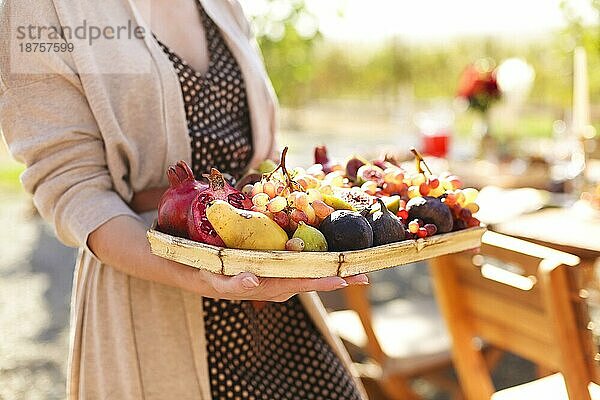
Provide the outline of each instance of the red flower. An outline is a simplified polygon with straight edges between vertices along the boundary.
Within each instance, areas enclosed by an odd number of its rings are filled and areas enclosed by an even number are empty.
[[[458,88],[457,95],[468,100],[471,107],[478,110],[485,112],[494,101],[500,98],[501,94],[496,80],[495,71],[479,67],[475,64],[470,64],[464,70],[460,78]]]

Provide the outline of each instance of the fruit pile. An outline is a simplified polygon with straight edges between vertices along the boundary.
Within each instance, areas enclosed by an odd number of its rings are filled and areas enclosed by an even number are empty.
[[[415,149],[416,167],[413,172],[391,159],[368,161],[355,156],[343,164],[329,160],[325,146],[315,148],[315,162],[311,167],[289,169],[286,163],[287,148],[282,152],[280,164],[269,160],[262,163],[258,171],[242,178],[234,188],[214,167],[205,177],[207,185],[195,180],[188,166],[183,161],[169,168],[167,173],[171,186],[160,201],[157,227],[166,233],[189,238],[196,241],[222,247],[257,250],[322,251],[342,251],[362,249],[410,239],[416,239],[477,226],[481,223],[472,215],[479,210],[475,200],[478,193],[474,188],[463,188],[459,178],[448,173],[434,176],[419,153]]]

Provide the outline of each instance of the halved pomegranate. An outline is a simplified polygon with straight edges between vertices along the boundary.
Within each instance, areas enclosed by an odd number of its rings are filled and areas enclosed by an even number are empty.
[[[233,207],[249,210],[252,206],[252,201],[242,193],[231,186],[217,169],[212,168],[210,174],[202,175],[208,179],[209,185],[207,189],[198,194],[192,201],[190,205],[190,211],[188,214],[188,231],[190,239],[200,242],[222,247],[224,247],[224,243],[215,230],[206,216],[206,209],[209,203],[214,200],[221,200],[229,202]]]
[[[209,186],[194,179],[193,173],[188,165],[183,161],[179,161],[178,163],[169,167],[167,171],[167,176],[170,186],[160,199],[158,210],[158,229],[166,233],[182,237],[188,237],[188,214],[192,200],[201,192]]]

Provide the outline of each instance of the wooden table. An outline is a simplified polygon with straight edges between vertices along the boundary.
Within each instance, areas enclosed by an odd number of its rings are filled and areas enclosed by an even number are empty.
[[[525,214],[504,222],[493,225],[492,230],[509,235],[522,238],[577,255],[584,260],[594,260],[600,257],[600,212],[575,205],[569,208],[547,208],[529,214]]]

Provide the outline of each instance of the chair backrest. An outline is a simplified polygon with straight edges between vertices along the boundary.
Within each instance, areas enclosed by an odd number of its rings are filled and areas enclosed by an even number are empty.
[[[453,356],[462,386],[470,400],[489,399],[494,390],[490,376],[482,356],[475,344],[484,342],[519,355],[549,369],[562,372],[571,398],[576,399],[588,399],[587,384],[593,380],[595,368],[589,344],[590,333],[581,317],[580,309],[582,301],[572,275],[580,259],[573,255],[493,232],[485,232],[481,248],[478,254],[466,252],[440,257],[432,261],[432,272],[436,289],[436,295],[453,340]]]

